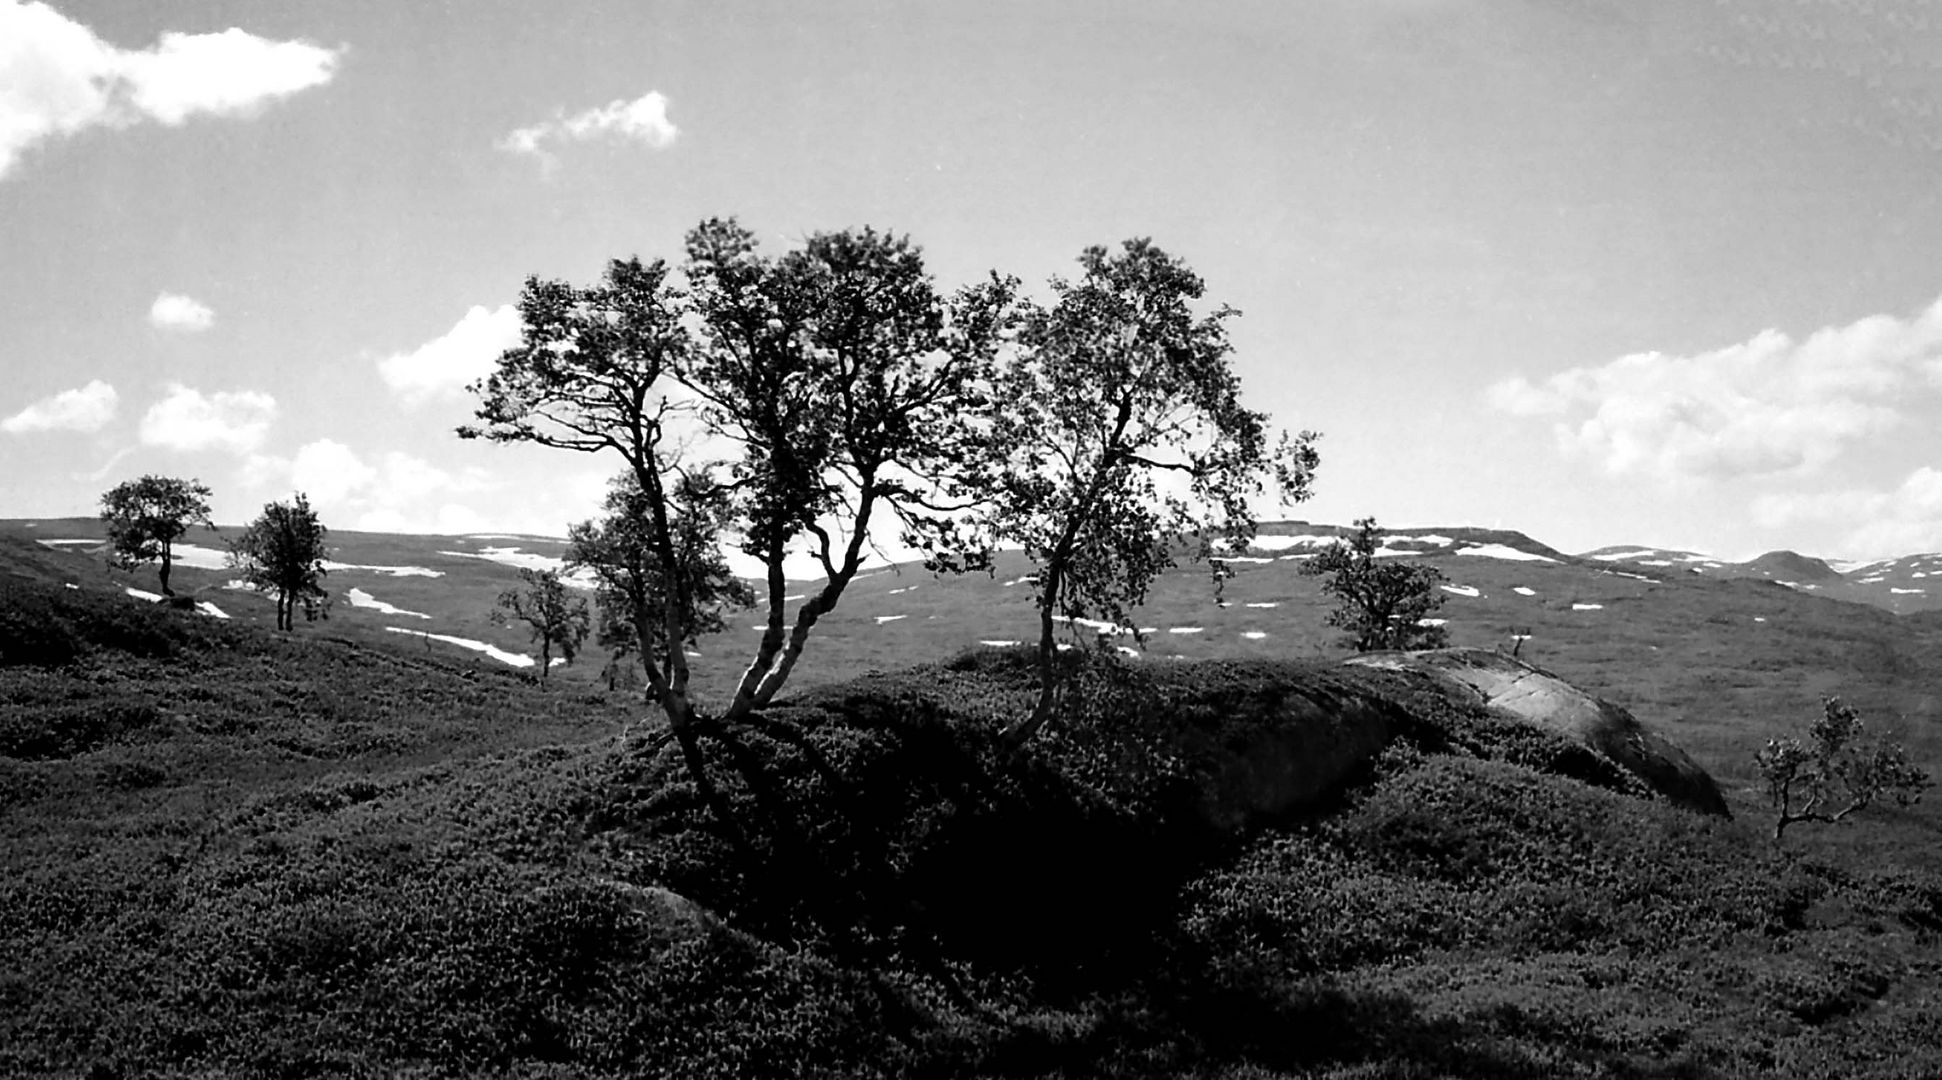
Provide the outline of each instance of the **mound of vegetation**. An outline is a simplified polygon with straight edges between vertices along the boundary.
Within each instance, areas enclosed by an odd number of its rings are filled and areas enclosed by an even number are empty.
[[[629,724],[635,706],[315,637],[206,639],[196,616],[127,604],[102,609],[111,625],[63,666],[0,666],[0,730],[42,723],[60,751],[0,757],[8,811],[1,820],[0,1075],[987,1076],[1559,1076],[1918,1075],[1942,1067],[1926,1036],[1942,1018],[1942,883],[1915,874],[1796,862],[1742,826],[1668,806],[1597,755],[1449,700],[1419,676],[1314,663],[1072,665],[1058,718],[1021,749],[1000,733],[1038,700],[1034,654],[997,650],[807,693],[703,739],[705,793],[663,730]],[[1292,726],[1318,726],[1349,763],[1293,800],[1243,766],[1277,759]],[[117,708],[156,719],[81,738],[82,719]],[[151,621],[173,653],[109,649]],[[31,585],[26,602],[54,610],[71,590]]]

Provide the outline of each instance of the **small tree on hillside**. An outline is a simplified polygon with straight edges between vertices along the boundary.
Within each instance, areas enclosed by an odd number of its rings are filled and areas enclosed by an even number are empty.
[[[479,426],[462,428],[459,435],[620,455],[638,484],[640,528],[666,595],[636,626],[644,674],[701,794],[720,809],[696,743],[699,733],[719,729],[695,710],[683,644],[696,624],[698,582],[681,553],[685,493],[719,488],[725,498],[719,524],[764,564],[765,629],[720,722],[738,721],[771,700],[787,680],[815,624],[836,606],[876,534],[893,522],[907,540],[935,551],[955,539],[948,505],[937,501],[938,477],[961,460],[966,417],[983,404],[980,390],[1011,296],[1009,283],[995,279],[947,298],[936,291],[915,244],[867,229],[813,235],[801,248],[775,259],[758,252],[753,234],[731,221],[710,220],[693,230],[687,239],[689,295],[671,284],[666,263],[615,260],[601,283],[586,287],[530,278],[521,296],[522,344],[502,354],[492,375],[477,384]],[[821,566],[825,581],[786,619],[784,557],[801,548]],[[711,464],[700,446],[727,458]]]
[[[1864,724],[1855,708],[1833,697],[1824,701],[1824,714],[1810,728],[1806,742],[1791,736],[1772,739],[1755,756],[1756,765],[1768,789],[1770,802],[1777,813],[1772,839],[1778,844],[1788,826],[1801,822],[1835,823],[1887,796],[1904,807],[1917,802],[1931,781],[1926,772],[1908,761],[1905,748],[1897,742],[1864,737]]]
[[[294,611],[300,604],[308,621],[328,616],[329,596],[322,584],[328,553],[325,546],[327,531],[302,493],[297,493],[291,503],[267,503],[260,516],[248,525],[242,535],[230,544],[229,562],[253,588],[275,595],[278,630],[294,629]]]
[[[108,533],[111,564],[122,569],[157,561],[160,587],[165,595],[174,596],[169,580],[174,559],[173,544],[184,536],[193,523],[214,529],[209,510],[210,488],[194,480],[184,480],[150,474],[118,485],[102,495],[100,516]]]
[[[555,646],[568,664],[573,662],[591,627],[591,618],[586,598],[569,594],[568,588],[556,570],[520,569],[522,585],[501,592],[493,618],[498,623],[523,622],[530,628],[531,640],[540,644],[540,680],[545,682],[550,672]]]
[[[650,655],[661,655],[669,627],[675,628],[682,648],[693,647],[701,635],[723,630],[726,610],[751,606],[755,599],[752,588],[732,573],[721,551],[720,528],[729,511],[726,489],[691,477],[676,481],[671,518],[678,585],[666,581],[651,536],[653,516],[637,479],[629,472],[616,477],[605,501],[606,517],[570,526],[567,568],[590,570],[598,580],[596,641],[620,663],[640,653],[645,638]],[[662,608],[678,596],[686,599],[688,609],[670,614]]]
[[[1057,691],[1056,620],[1088,617],[1128,625],[1152,582],[1184,554],[1206,560],[1221,543],[1244,547],[1255,531],[1250,501],[1271,482],[1287,503],[1306,499],[1318,459],[1312,432],[1273,441],[1265,415],[1243,408],[1225,324],[1238,313],[1224,306],[1202,316],[1194,311],[1205,284],[1185,263],[1141,238],[1125,242],[1117,252],[1094,246],[1081,255],[1078,281],[1053,280],[1054,304],[1025,314],[1014,352],[996,375],[987,429],[985,471],[973,481],[992,500],[979,519],[996,539],[1018,542],[1035,565],[1040,692],[1033,712],[1006,730],[1013,746],[1028,740],[1054,712]],[[1217,583],[1227,568],[1211,560]]]
[[[1328,617],[1328,624],[1348,631],[1345,643],[1358,652],[1436,648],[1447,644],[1447,634],[1442,626],[1423,623],[1444,603],[1438,587],[1443,579],[1439,571],[1410,558],[1378,556],[1382,533],[1373,516],[1356,521],[1357,532],[1345,544],[1338,541],[1305,562],[1302,572],[1325,577],[1321,589],[1340,601]]]

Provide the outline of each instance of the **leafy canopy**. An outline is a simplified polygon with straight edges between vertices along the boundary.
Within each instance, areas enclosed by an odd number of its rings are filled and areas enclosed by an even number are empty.
[[[151,562],[159,562],[158,576],[164,593],[174,595],[168,581],[173,562],[173,545],[185,535],[193,523],[214,529],[209,510],[210,488],[193,479],[185,480],[151,474],[116,485],[102,496],[100,515],[108,534],[112,563],[123,570]]]
[[[1348,632],[1343,642],[1358,652],[1436,648],[1447,644],[1447,633],[1441,625],[1424,625],[1444,601],[1439,586],[1444,577],[1439,570],[1418,561],[1379,555],[1382,533],[1374,517],[1357,520],[1356,531],[1346,544],[1337,541],[1303,564],[1303,573],[1325,577],[1321,589],[1339,600],[1327,623]]]
[[[557,570],[520,569],[522,585],[501,592],[493,615],[495,622],[524,622],[530,630],[530,640],[541,644],[540,679],[545,682],[550,672],[553,650],[557,647],[564,660],[571,665],[590,630],[591,618],[586,598],[571,594]]]
[[[1024,311],[1014,348],[996,370],[982,437],[983,467],[967,481],[989,499],[977,518],[992,538],[1019,543],[1038,569],[1034,586],[1040,625],[1041,698],[1031,720],[1012,729],[1014,739],[1025,739],[1050,714],[1056,678],[1055,621],[1089,617],[1127,626],[1143,642],[1129,615],[1158,577],[1184,556],[1209,562],[1217,584],[1227,569],[1211,556],[1222,547],[1244,547],[1255,531],[1252,503],[1272,489],[1286,503],[1307,498],[1318,458],[1311,431],[1275,439],[1264,414],[1244,408],[1226,324],[1239,313],[1224,305],[1204,315],[1194,310],[1206,287],[1186,263],[1142,238],[1113,249],[1090,247],[1080,257],[1080,278],[1052,281],[1053,304]]]
[[[303,494],[298,492],[290,503],[273,502],[265,505],[261,514],[230,545],[229,563],[251,587],[276,596],[278,629],[293,629],[295,608],[300,605],[308,621],[327,616],[330,596],[324,586],[327,531]]]

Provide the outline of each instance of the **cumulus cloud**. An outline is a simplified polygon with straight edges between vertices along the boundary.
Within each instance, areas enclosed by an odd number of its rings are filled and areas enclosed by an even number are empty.
[[[521,319],[514,305],[503,305],[493,310],[475,305],[448,332],[407,353],[394,354],[376,362],[383,381],[407,401],[415,403],[436,394],[453,392],[490,373],[502,351],[521,343]]]
[[[215,317],[213,310],[200,302],[185,295],[163,292],[152,303],[149,314],[150,323],[157,328],[187,332],[197,332],[208,329],[213,325]]]
[[[680,130],[667,118],[668,99],[660,92],[650,92],[632,101],[621,99],[568,116],[561,109],[552,120],[514,130],[496,143],[501,150],[533,156],[549,169],[557,163],[557,159],[546,147],[546,143],[581,142],[602,138],[638,142],[654,149],[665,149],[677,139]]]
[[[174,126],[195,115],[249,116],[271,102],[331,80],[342,52],[299,41],[272,41],[235,28],[211,34],[164,33],[152,48],[132,50],[112,45],[44,3],[0,0],[0,178],[5,176],[33,144],[95,127],[124,127],[147,119]]]
[[[35,402],[18,412],[0,421],[0,431],[16,434],[55,430],[95,432],[107,425],[115,416],[118,406],[118,394],[109,383],[96,379],[81,387],[60,392]]]
[[[171,384],[167,394],[148,409],[140,424],[139,437],[144,444],[178,450],[224,449],[237,454],[247,454],[262,444],[277,413],[276,401],[269,394],[253,391],[221,391],[208,395],[179,384]]]
[[[1516,417],[1552,417],[1560,446],[1599,461],[1612,473],[1653,475],[1670,480],[1725,478],[1812,472],[1838,457],[1854,444],[1903,424],[1909,393],[1942,385],[1942,299],[1908,320],[1881,315],[1817,331],[1799,342],[1776,330],[1763,331],[1745,342],[1685,357],[1654,352],[1624,356],[1601,365],[1573,368],[1536,382],[1519,375],[1488,388],[1485,399],[1493,408]]]
[[[1753,516],[1762,526],[1779,527],[1805,522],[1851,523],[1838,542],[1841,555],[1859,558],[1882,558],[1921,552],[1942,551],[1942,470],[1926,465],[1914,469],[1898,486],[1890,490],[1859,490],[1764,495],[1752,503]]]
[[[291,458],[255,455],[244,464],[241,476],[246,487],[304,492],[326,523],[336,527],[385,532],[462,533],[487,528],[480,513],[449,498],[493,489],[498,483],[481,469],[447,470],[406,452],[389,451],[369,461],[346,444],[326,438],[303,445]]]

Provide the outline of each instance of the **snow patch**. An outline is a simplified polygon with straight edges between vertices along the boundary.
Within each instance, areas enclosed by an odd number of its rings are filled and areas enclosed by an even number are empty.
[[[1439,587],[1445,592],[1469,598],[1478,598],[1482,596],[1481,591],[1475,587],[1468,586],[1443,584]]]
[[[1643,549],[1629,550],[1594,555],[1593,559],[1597,561],[1614,561],[1631,560],[1644,556],[1660,554],[1658,549]]]
[[[1558,561],[1549,557],[1524,551],[1501,544],[1492,543],[1477,545],[1459,550],[1457,554],[1461,556],[1479,556],[1511,561],[1534,561],[1552,563]]]
[[[887,591],[886,595],[897,595],[913,591],[919,588],[916,584]]]
[[[372,572],[383,576],[400,577],[410,577],[419,576],[433,578],[444,576],[444,572],[416,566],[400,566],[357,564],[351,564],[327,560],[322,564],[327,572],[350,570]]]
[[[1419,618],[1416,624],[1419,626],[1433,628],[1447,625],[1448,620],[1440,618]]]
[[[1249,640],[1260,640],[1264,639],[1268,636],[1265,632],[1259,631],[1243,631],[1240,636]]]
[[[212,602],[204,601],[198,601],[195,606],[197,611],[208,616],[225,620],[230,619],[229,615]]]
[[[1536,595],[1536,591],[1524,586],[1515,586],[1512,591],[1520,595],[1528,597]]]
[[[138,589],[129,586],[125,591],[127,595],[150,602],[160,602],[164,597],[160,594]]]
[[[1185,635],[1198,634],[1204,632],[1204,627],[1175,627],[1169,629],[1168,633],[1179,635]]]
[[[428,614],[399,608],[387,602],[380,601],[366,591],[356,588],[352,588],[345,594],[352,607],[372,609],[387,615],[402,615],[429,620],[433,617]]]
[[[1894,594],[1925,594],[1925,589],[1921,588],[1905,588],[1891,587],[1890,592]]]
[[[987,639],[979,641],[981,645],[988,647],[1001,648],[1018,646],[1021,642],[1017,640],[1005,639]]]
[[[895,615],[875,616],[875,622],[880,625],[909,617],[904,614],[899,614]]]
[[[509,652],[487,643],[448,635],[436,634],[400,627],[386,627],[386,631],[410,635],[451,644],[464,648],[485,653],[495,659],[514,667],[526,668],[536,666],[535,661],[529,656]]]
[[[1594,603],[1573,603],[1571,609],[1574,611],[1587,611],[1602,610],[1605,605]]]
[[[517,546],[503,547],[487,547],[476,553],[439,550],[439,554],[453,557],[481,559],[519,568],[543,571],[560,571],[566,563],[562,558],[521,551]],[[597,582],[591,570],[583,568],[562,576],[562,582],[569,587],[591,590],[597,587]]]
[[[1038,580],[1037,575],[1027,574],[1013,580],[1009,581],[1003,583],[1003,587],[1010,587],[1022,584],[1036,584]]]
[[[1270,601],[1264,602],[1249,602],[1244,605],[1249,608],[1266,609],[1270,609],[1278,607],[1280,602]]]

